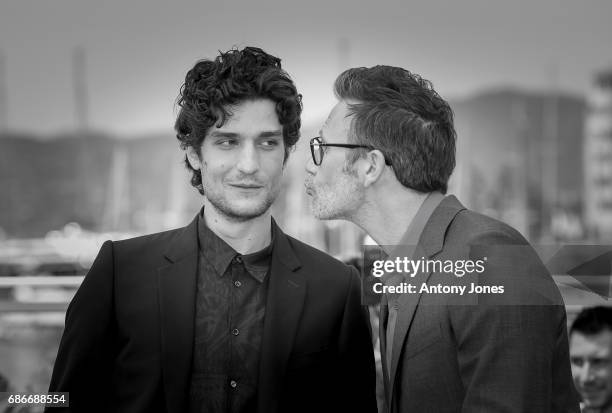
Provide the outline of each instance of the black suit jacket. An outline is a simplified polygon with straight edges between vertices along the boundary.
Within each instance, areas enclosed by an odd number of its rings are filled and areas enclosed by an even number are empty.
[[[57,355],[49,391],[70,392],[70,412],[157,412],[182,413],[186,411],[194,340],[194,322],[198,252],[196,219],[186,228],[115,242],[106,242],[67,310],[65,329]],[[261,413],[344,411],[376,412],[374,362],[369,329],[360,300],[360,285],[356,271],[323,253],[286,235],[273,223],[275,233],[260,362],[257,411]]]
[[[448,294],[401,294],[394,336],[390,373],[387,368],[386,353],[382,352],[386,383],[388,411],[406,413],[480,412],[487,413],[538,413],[579,412],[570,369],[565,309],[559,292],[548,272],[531,246],[517,231],[503,223],[468,210],[453,196],[447,196],[434,211],[424,229],[416,249],[415,260],[424,257],[432,260],[451,261],[477,259],[484,253],[487,257],[484,274],[465,275],[460,279],[446,273],[423,272],[412,279],[418,289],[423,281],[428,285],[469,285],[474,282],[480,285],[501,285],[505,287],[505,294],[459,296]],[[388,313],[387,305],[381,306],[381,349],[387,348],[384,327]]]

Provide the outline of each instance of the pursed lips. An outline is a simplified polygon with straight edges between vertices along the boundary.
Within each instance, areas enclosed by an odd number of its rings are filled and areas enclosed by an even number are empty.
[[[308,182],[304,182],[304,184],[305,190],[308,195],[312,195],[314,193],[312,185]]]

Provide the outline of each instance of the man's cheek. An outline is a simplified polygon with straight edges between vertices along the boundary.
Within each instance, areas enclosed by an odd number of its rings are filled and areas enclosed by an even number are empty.
[[[328,169],[324,169],[322,172],[317,175],[321,184],[328,184],[332,182],[333,178],[333,174]]]

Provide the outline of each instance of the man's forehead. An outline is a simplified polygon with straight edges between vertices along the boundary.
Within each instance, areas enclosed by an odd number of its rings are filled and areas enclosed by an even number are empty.
[[[612,352],[612,332],[605,330],[596,334],[583,334],[579,332],[572,332],[570,339],[570,353],[573,355],[580,355],[587,356],[591,355],[604,356],[609,356]]]
[[[340,101],[333,107],[323,125],[323,128],[329,128],[331,123],[338,117],[338,113],[340,109],[340,106],[342,102]]]
[[[251,99],[226,107],[227,113],[223,118],[223,122],[217,122],[208,130],[208,135],[222,133],[233,133],[240,135],[245,133],[258,135],[261,132],[282,131],[282,126],[277,115],[274,102],[268,99]],[[223,116],[220,112],[218,116]]]
[[[338,118],[350,118],[352,115],[349,106],[358,103],[352,100],[339,100],[332,110],[330,114],[330,118],[333,115]]]
[[[341,99],[332,109],[326,120],[323,125],[322,130],[328,130],[332,129],[337,130],[344,130],[348,131],[350,124],[352,115],[350,114],[348,109],[347,102]]]

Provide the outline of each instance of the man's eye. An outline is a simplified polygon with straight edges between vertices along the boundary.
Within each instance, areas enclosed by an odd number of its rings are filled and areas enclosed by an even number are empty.
[[[592,365],[595,367],[602,367],[608,364],[609,364],[609,359],[603,358],[595,358],[594,360],[593,358]]]
[[[579,367],[582,366],[583,362],[583,359],[578,357],[571,357],[570,360],[571,360],[571,364],[575,365]]]
[[[278,146],[279,144],[279,140],[275,139],[266,139],[268,140],[264,140],[261,142],[261,146],[268,148],[272,148]]]
[[[234,139],[224,139],[216,142],[217,145],[223,147],[231,147],[236,145],[237,143],[238,142]]]

